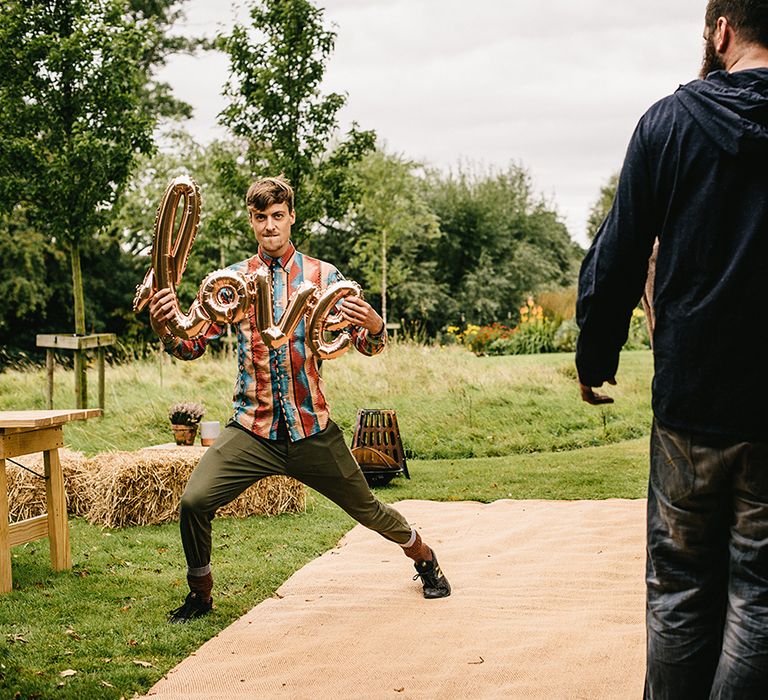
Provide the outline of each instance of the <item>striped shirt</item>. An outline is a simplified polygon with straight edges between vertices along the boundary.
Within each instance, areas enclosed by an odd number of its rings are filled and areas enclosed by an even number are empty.
[[[270,349],[264,343],[256,327],[253,304],[244,319],[236,325],[238,369],[233,398],[234,419],[241,427],[263,438],[274,440],[278,438],[278,427],[282,416],[290,441],[303,439],[324,430],[329,421],[329,408],[324,395],[323,383],[318,370],[318,359],[309,349],[305,341],[306,317],[302,319],[288,343],[276,349]],[[292,245],[281,258],[274,259],[261,252],[228,268],[243,273],[254,273],[263,266],[271,269],[273,293],[273,310],[275,322],[279,322],[291,296],[305,279],[317,285],[321,292],[343,277],[333,265],[300,253]],[[202,356],[209,342],[225,334],[226,326],[213,323],[204,334],[192,340],[180,340],[173,346],[165,349],[180,360],[192,360]],[[386,330],[376,337],[366,329],[355,326],[351,329],[354,347],[364,355],[373,356],[383,351],[386,340]]]

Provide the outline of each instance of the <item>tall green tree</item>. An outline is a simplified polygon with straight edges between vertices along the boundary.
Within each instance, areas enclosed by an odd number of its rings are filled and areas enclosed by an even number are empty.
[[[592,207],[588,216],[586,233],[589,240],[593,240],[606,217],[613,203],[615,196],[619,178],[619,173],[614,173],[601,188],[599,195]]]
[[[8,212],[0,212],[0,298],[3,302],[0,306],[0,337],[11,334],[18,331],[18,325],[24,318],[32,316],[44,309],[52,293],[49,283],[44,274],[47,253],[51,246],[42,234],[30,226],[24,211],[20,207]]]
[[[166,64],[169,57],[181,53],[195,53],[200,49],[211,48],[211,42],[199,37],[192,37],[176,32],[171,32],[172,27],[184,19],[184,6],[187,0],[124,0],[128,18],[142,25],[145,35],[144,47],[142,53],[135,57],[147,77],[143,92],[145,107],[150,113],[169,120],[192,117],[192,106],[174,96],[172,85],[157,78],[157,70]]]
[[[366,156],[355,168],[360,185],[361,197],[353,209],[352,223],[356,233],[352,242],[352,249],[357,267],[360,271],[360,281],[368,291],[379,296],[382,313],[386,321],[391,307],[393,318],[426,318],[445,300],[442,291],[435,281],[435,261],[431,259],[431,249],[440,236],[437,218],[425,202],[425,182],[416,172],[421,168],[417,163],[378,150]]]
[[[155,116],[145,108],[149,76],[146,60],[155,39],[150,23],[143,21],[120,0],[5,0],[0,35],[0,201],[8,209],[23,207],[31,224],[68,253],[71,268],[75,333],[84,334],[86,327],[80,250],[91,243],[107,223],[110,211],[139,153],[151,152]]]
[[[522,165],[514,164],[502,171],[461,168],[447,175],[436,171],[430,175],[427,202],[439,219],[441,236],[434,250],[438,282],[445,285],[454,304],[444,306],[449,315],[442,322],[465,321],[471,323],[505,322],[515,318],[521,300],[530,293],[542,288],[570,283],[581,251],[570,238],[566,227],[554,207],[534,192],[530,176]]]
[[[253,4],[250,10],[250,26],[236,25],[229,35],[220,39],[220,47],[229,55],[231,75],[223,92],[230,102],[220,115],[221,122],[248,145],[246,158],[253,176],[284,173],[296,191],[297,215],[294,236],[300,242],[317,222],[329,224],[345,215],[349,206],[358,196],[349,167],[375,146],[375,133],[361,130],[354,124],[342,140],[337,140],[337,114],[347,98],[339,93],[322,94],[320,85],[335,44],[335,33],[323,26],[323,11],[306,0],[263,0]]]

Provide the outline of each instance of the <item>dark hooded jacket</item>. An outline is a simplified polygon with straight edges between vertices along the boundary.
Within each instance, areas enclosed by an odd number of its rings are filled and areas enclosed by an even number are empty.
[[[653,106],[641,119],[631,139],[612,208],[586,256],[580,272],[577,318],[581,330],[575,359],[581,383],[595,387],[616,375],[620,349],[626,340],[630,319],[644,288],[648,260],[655,237],[660,238],[653,299],[655,308],[653,408],[657,421],[673,429],[747,440],[768,440],[768,67],[730,73],[720,71],[688,84]]]

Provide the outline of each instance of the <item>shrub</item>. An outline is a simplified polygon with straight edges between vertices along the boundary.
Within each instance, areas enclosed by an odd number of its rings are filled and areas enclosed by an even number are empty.
[[[463,344],[463,334],[458,326],[447,326],[441,331],[436,336],[437,343],[441,346],[450,346]]]
[[[491,355],[532,354],[555,352],[554,335],[557,328],[557,323],[546,319],[533,319],[520,324],[509,337],[500,338],[492,342],[486,352]]]
[[[488,326],[481,327],[469,325],[463,336],[464,343],[471,351],[477,355],[482,355],[487,353],[490,347],[494,342],[510,338],[514,331],[505,325],[499,323],[495,323]]]
[[[569,319],[562,322],[557,329],[553,339],[556,352],[575,352],[579,331],[577,323],[575,319]]]
[[[629,350],[648,349],[651,347],[649,332],[645,314],[641,308],[637,307],[633,311],[630,323],[627,341],[623,348]]]
[[[651,345],[649,333],[645,315],[640,307],[633,310],[628,333],[628,337],[623,349],[630,350],[649,349]],[[575,352],[579,329],[575,319],[570,319],[562,322],[557,329],[554,336],[554,346],[556,352]]]
[[[575,312],[577,293],[577,287],[574,285],[569,287],[555,289],[537,294],[537,300],[543,309],[545,317],[561,321],[575,318]]]

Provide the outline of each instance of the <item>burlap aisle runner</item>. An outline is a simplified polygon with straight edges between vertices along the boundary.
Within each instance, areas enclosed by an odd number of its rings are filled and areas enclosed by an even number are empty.
[[[187,659],[151,690],[148,696],[157,699],[304,698],[320,699],[343,698],[531,698],[562,699],[639,698],[642,694],[644,667],[644,501],[501,501],[490,504],[405,501],[397,506],[435,548],[455,591],[448,600],[424,601],[417,582],[411,582],[412,567],[394,546],[358,525],[336,547],[300,570],[279,589],[279,597],[263,602]]]

